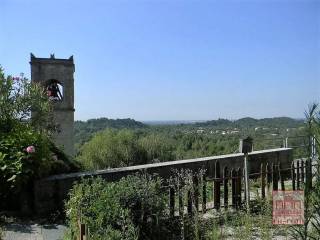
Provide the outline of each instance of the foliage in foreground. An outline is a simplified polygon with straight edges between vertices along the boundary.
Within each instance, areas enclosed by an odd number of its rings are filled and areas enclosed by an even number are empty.
[[[169,217],[168,212],[167,199],[161,187],[161,180],[157,178],[152,179],[145,175],[137,175],[124,178],[118,182],[108,183],[99,178],[97,179],[86,179],[74,186],[70,194],[70,200],[66,203],[67,215],[69,222],[69,231],[65,239],[72,239],[76,237],[79,232],[78,220],[87,225],[90,240],[91,239],[108,239],[112,240],[117,239],[181,239],[212,240],[229,238],[236,239],[255,239],[258,237],[263,240],[271,239],[273,233],[271,221],[271,212],[270,203],[262,200],[258,203],[258,212],[250,214],[243,212],[223,211],[215,214],[213,218],[203,218],[202,213],[195,212],[190,215],[184,212],[181,217]],[[176,177],[185,184],[189,181],[190,173],[186,172]],[[188,192],[192,190],[191,185],[181,188],[182,194],[186,197]]]
[[[0,174],[1,197],[12,191],[17,192],[32,178],[46,173],[50,169],[48,158],[50,158],[49,149],[48,131],[41,130],[47,128],[42,128],[44,123],[49,123],[48,118],[51,108],[48,100],[40,86],[30,83],[26,78],[14,78],[10,76],[5,76],[3,71],[0,67]],[[31,108],[38,113],[31,119]]]
[[[315,180],[313,187],[310,181],[304,184],[305,200],[305,220],[304,225],[300,226],[296,226],[292,228],[293,237],[296,239],[301,239],[305,240],[310,239],[319,239],[320,233],[320,170],[320,165],[319,156],[314,156],[312,152],[311,145],[312,145],[310,141],[309,150],[309,155],[308,162],[313,164],[317,161],[317,167],[316,171],[312,170],[312,176]],[[309,109],[305,113],[308,133],[310,137],[312,136],[315,140],[316,148],[316,152],[319,153],[320,147],[320,108],[318,104],[314,103],[309,105]]]
[[[97,179],[86,179],[74,186],[70,194],[70,199],[66,205],[68,220],[69,218],[70,235],[78,235],[78,220],[87,225],[89,230],[90,239],[150,239],[152,235],[157,235],[161,232],[165,231],[165,226],[160,224],[164,222],[160,220],[166,216],[165,209],[166,198],[161,188],[161,180],[156,177],[152,179],[150,176],[142,175],[136,175],[123,178],[118,182],[108,183],[99,178]]]
[[[22,76],[20,77],[5,76],[3,69],[0,66],[0,207],[7,208],[11,204],[11,200],[15,200],[17,194],[26,189],[33,179],[39,178],[53,173],[70,171],[68,163],[62,153],[54,145],[50,140],[51,134],[55,129],[51,116],[52,110],[50,102],[41,85],[34,84]],[[31,118],[31,110],[34,112]]]
[[[123,178],[118,182],[107,183],[101,179],[87,179],[75,185],[70,195],[70,199],[66,205],[67,212],[67,216],[69,220],[69,231],[67,239],[71,239],[71,236],[76,237],[79,232],[78,223],[79,220],[87,226],[90,239],[171,239],[199,240],[201,239],[212,240],[230,236],[236,239],[250,239],[259,235],[263,239],[268,239],[272,236],[271,225],[271,216],[270,203],[265,201],[258,202],[258,207],[259,211],[250,215],[243,212],[223,211],[210,218],[204,218],[202,213],[195,211],[195,199],[191,199],[193,207],[193,214],[187,214],[184,210],[181,215],[173,218],[169,216],[167,201],[167,193],[161,187],[161,179],[143,175],[136,175]],[[175,173],[169,184],[172,186],[180,183],[183,187],[179,190],[183,197],[183,203],[186,205],[188,201],[188,195],[193,196],[194,190],[192,180],[195,174],[188,170],[182,170]],[[228,233],[228,229],[232,229],[232,234]],[[201,171],[197,173],[198,178],[202,173]]]

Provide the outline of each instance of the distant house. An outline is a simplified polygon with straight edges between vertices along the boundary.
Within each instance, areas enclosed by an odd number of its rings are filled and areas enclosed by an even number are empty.
[[[197,133],[200,134],[204,133],[204,130],[203,129],[199,129],[198,128]]]

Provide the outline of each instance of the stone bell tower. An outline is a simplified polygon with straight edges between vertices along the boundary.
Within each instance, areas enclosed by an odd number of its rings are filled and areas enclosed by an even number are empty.
[[[37,58],[31,52],[31,59],[30,63],[31,67],[31,82],[40,83],[46,90],[48,97],[53,103],[53,111],[54,123],[57,125],[58,129],[54,136],[54,141],[58,147],[59,147],[70,157],[74,157],[74,142],[73,138],[74,124],[74,76],[75,67],[72,55],[69,59],[57,59],[52,53],[50,58]]]

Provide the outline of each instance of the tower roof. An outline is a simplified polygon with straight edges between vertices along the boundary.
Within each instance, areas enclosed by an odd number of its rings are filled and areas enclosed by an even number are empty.
[[[44,64],[61,64],[70,65],[74,65],[73,56],[73,55],[66,59],[55,58],[54,54],[50,54],[50,57],[48,58],[39,58],[35,57],[33,53],[31,53],[30,56],[30,64],[35,64],[39,63]]]

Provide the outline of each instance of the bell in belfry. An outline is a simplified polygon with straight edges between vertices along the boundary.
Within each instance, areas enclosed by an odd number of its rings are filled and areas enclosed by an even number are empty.
[[[47,94],[50,99],[55,100],[62,100],[62,94],[60,90],[58,82],[54,81],[55,82],[51,82],[47,88]]]

